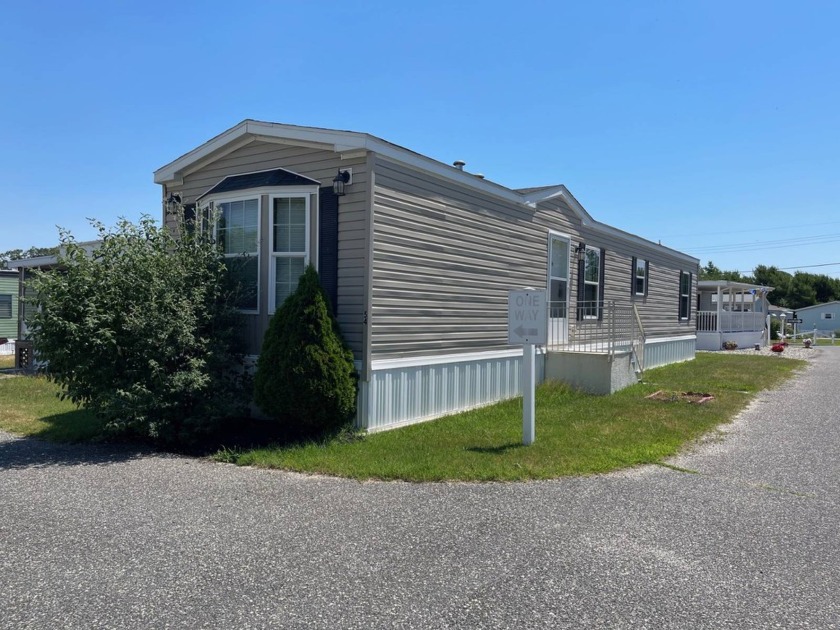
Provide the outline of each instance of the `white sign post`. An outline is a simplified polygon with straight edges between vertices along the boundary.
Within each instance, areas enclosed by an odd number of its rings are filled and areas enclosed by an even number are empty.
[[[508,313],[508,343],[512,345],[523,345],[522,379],[523,383],[523,445],[533,444],[535,437],[535,345],[547,344],[547,309],[545,291],[527,290],[509,290]]]

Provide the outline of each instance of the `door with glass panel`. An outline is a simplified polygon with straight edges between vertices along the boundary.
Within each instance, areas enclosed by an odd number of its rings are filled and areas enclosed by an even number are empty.
[[[568,339],[568,287],[570,238],[552,234],[549,237],[549,267],[548,290],[549,312],[549,343],[553,345],[566,343]]]

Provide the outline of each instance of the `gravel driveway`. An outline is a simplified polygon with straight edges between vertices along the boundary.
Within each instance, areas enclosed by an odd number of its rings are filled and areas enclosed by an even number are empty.
[[[840,348],[823,348],[805,373],[779,390],[763,394],[731,427],[671,463],[687,472],[655,465],[611,475],[517,484],[450,484],[366,483],[243,468],[180,457],[99,448],[56,446],[0,434],[0,628],[565,628],[840,628],[840,436]]]

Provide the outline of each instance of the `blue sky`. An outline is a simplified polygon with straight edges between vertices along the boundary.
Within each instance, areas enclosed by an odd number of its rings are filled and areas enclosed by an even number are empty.
[[[152,183],[152,171],[246,118],[368,132],[443,161],[467,160],[467,169],[511,187],[565,183],[595,219],[712,261],[721,268],[747,271],[762,263],[840,276],[840,36],[840,4],[833,2],[427,2],[242,2],[20,2],[4,7],[4,33],[0,43],[0,190],[5,198],[0,225],[0,250],[55,244],[58,225],[69,228],[80,241],[94,237],[86,216],[113,223],[118,216],[160,215],[160,190]]]

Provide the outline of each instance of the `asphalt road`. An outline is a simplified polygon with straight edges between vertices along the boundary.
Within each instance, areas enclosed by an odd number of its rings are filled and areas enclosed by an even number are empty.
[[[518,484],[450,484],[364,483],[243,468],[178,457],[100,448],[55,446],[0,434],[0,628],[840,628],[840,436],[840,348],[824,349],[806,372],[780,390],[765,393],[725,432],[672,462],[687,472],[655,466],[612,475]]]

